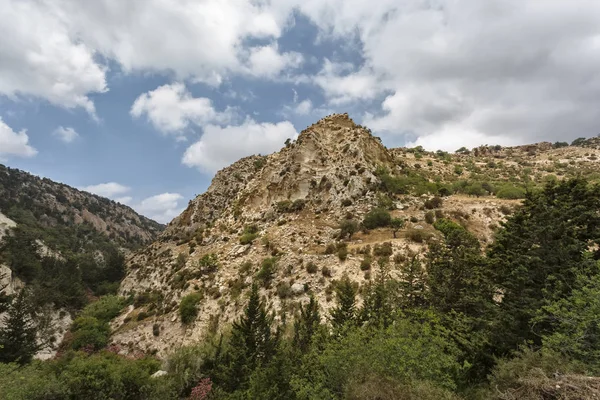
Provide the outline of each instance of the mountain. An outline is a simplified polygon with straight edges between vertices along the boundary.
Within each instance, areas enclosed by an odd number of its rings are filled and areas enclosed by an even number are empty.
[[[9,218],[19,223],[35,224],[41,227],[50,228],[88,226],[95,231],[105,236],[114,244],[130,250],[146,244],[154,239],[163,229],[163,225],[138,214],[129,207],[100,196],[82,191],[61,183],[54,182],[46,178],[40,178],[26,172],[0,165],[0,212]]]
[[[517,147],[483,146],[473,149],[459,149],[456,153],[428,152],[419,147],[388,149],[366,128],[356,124],[345,113],[328,116],[301,132],[298,138],[274,154],[246,157],[217,173],[207,191],[190,202],[186,210],[171,222],[157,240],[127,258],[127,274],[121,285],[120,294],[134,297],[133,305],[113,323],[113,342],[126,351],[145,350],[164,355],[175,346],[196,340],[230,322],[240,314],[250,285],[259,281],[262,294],[278,319],[291,314],[314,293],[326,316],[333,305],[333,283],[345,275],[362,287],[371,281],[376,258],[384,257],[392,267],[391,274],[397,274],[395,266],[426,250],[428,241],[438,239],[440,234],[431,224],[442,216],[454,220],[476,235],[483,245],[490,243],[498,226],[521,202],[527,191],[539,190],[546,182],[582,174],[594,181],[599,181],[598,162],[600,153],[594,139],[580,140],[575,147],[564,143],[541,143]],[[182,323],[179,307],[183,297],[196,293],[197,309],[189,323]],[[404,220],[402,229],[391,229],[389,218]],[[349,233],[361,223],[361,231]]]
[[[71,316],[96,296],[115,292],[124,274],[124,254],[131,252],[153,241],[164,228],[164,226],[138,214],[128,207],[105,198],[95,195],[15,169],[0,165],[0,291],[5,290],[5,294],[13,294],[23,287],[27,288],[40,321],[50,318],[53,340],[59,342],[71,321]],[[54,353],[48,349],[37,356],[48,357]]]

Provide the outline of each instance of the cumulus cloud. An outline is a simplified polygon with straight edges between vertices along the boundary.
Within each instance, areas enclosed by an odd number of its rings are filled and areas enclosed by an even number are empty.
[[[94,61],[94,50],[81,41],[76,40],[65,22],[70,17],[63,13],[56,2],[48,1],[31,1],[5,0],[0,8],[0,36],[4,38],[0,43],[0,93],[12,98],[29,97],[40,97],[55,105],[67,108],[81,107],[95,116],[94,106],[88,95],[106,91],[105,68]]]
[[[123,194],[129,192],[131,188],[123,185],[116,182],[108,182],[104,183],[82,187],[81,189],[97,195],[109,198],[113,198],[114,196]]]
[[[29,138],[25,130],[23,130],[16,132],[0,118],[0,159],[10,155],[24,157],[34,157],[38,152],[37,150],[28,144]]]
[[[272,41],[280,37],[289,15],[289,7],[277,12],[264,3],[250,0],[210,0],[202,1],[186,0],[168,1],[164,0],[130,1],[99,0],[85,3],[71,0],[51,0],[33,1],[5,0],[0,10],[0,35],[5,38],[0,45],[0,93],[12,98],[33,97],[44,99],[55,105],[68,108],[82,107],[95,117],[95,107],[89,95],[107,91],[106,71],[111,60],[126,73],[147,72],[168,74],[178,79],[217,85],[233,74],[248,74],[258,77],[272,77],[287,67],[296,66],[303,58],[297,53],[279,53],[276,44],[251,48],[247,43],[253,39]]]
[[[138,212],[156,221],[163,223],[167,223],[180,214],[185,208],[185,206],[180,204],[181,200],[183,200],[183,196],[177,193],[171,193],[168,192],[152,196],[145,199],[133,207],[138,211]]]
[[[242,125],[221,127],[213,125],[206,126],[200,140],[193,144],[185,151],[182,162],[189,167],[196,167],[207,173],[213,173],[243,157],[259,153],[266,154],[280,149],[287,138],[295,139],[298,134],[292,124],[287,121],[276,123],[258,123],[251,119],[247,119]]]
[[[233,113],[229,108],[222,112],[218,112],[213,108],[211,100],[207,98],[194,98],[182,82],[168,85],[164,85],[141,95],[136,99],[131,108],[130,113],[133,117],[139,118],[145,115],[150,123],[158,130],[166,134],[182,135],[181,131],[185,129],[191,123],[198,125],[225,123],[232,119]]]
[[[72,142],[79,137],[79,135],[73,128],[69,127],[66,127],[60,126],[52,133],[62,141],[66,143],[70,143]]]
[[[313,80],[333,103],[341,103],[386,96],[380,108],[372,114],[365,114],[364,122],[374,130],[403,134],[407,132],[418,136],[420,141],[433,148],[454,145],[459,142],[472,145],[497,142],[521,143],[543,140],[558,140],[596,134],[600,121],[597,111],[600,101],[600,3],[581,0],[566,2],[555,0],[541,2],[510,0],[404,1],[383,0],[376,2],[345,0],[314,1],[309,0],[297,5],[319,28],[322,37],[344,38],[357,36],[359,45],[356,49],[362,60],[351,66],[326,62],[323,70]]]
[[[128,205],[132,202],[133,198],[130,196],[124,196],[122,197],[118,197],[114,199],[116,201],[122,204]]]
[[[248,59],[248,73],[260,77],[274,77],[280,74],[284,71],[297,68],[303,63],[303,57],[300,53],[294,52],[280,53],[276,45],[266,45],[268,46],[251,47]]]

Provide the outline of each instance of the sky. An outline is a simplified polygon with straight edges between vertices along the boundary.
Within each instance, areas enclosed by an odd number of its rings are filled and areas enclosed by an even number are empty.
[[[388,147],[421,145],[430,150],[453,150],[485,144],[515,145],[543,141],[570,141],[574,138],[596,136],[600,131],[600,2],[594,0],[173,0],[0,0],[0,163],[114,199],[157,221],[167,222],[179,214],[193,197],[205,191],[216,171],[247,155],[272,153],[312,123],[333,112],[348,112],[355,122],[368,126]]]

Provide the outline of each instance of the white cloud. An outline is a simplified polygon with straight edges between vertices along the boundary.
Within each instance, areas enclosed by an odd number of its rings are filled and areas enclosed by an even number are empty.
[[[70,143],[72,142],[79,137],[79,135],[73,128],[60,126],[53,133],[53,135],[57,136],[60,140],[66,143]]]
[[[326,58],[323,68],[320,73],[314,77],[314,82],[323,89],[331,104],[338,105],[347,103],[358,100],[368,100],[372,99],[383,90],[382,86],[372,71],[361,70],[352,72],[353,66],[347,63],[342,64],[332,62]]]
[[[354,43],[362,61],[351,65],[326,62],[322,72],[313,78],[332,104],[356,102],[364,99],[377,100],[380,95],[387,95],[376,115],[366,115],[365,123],[376,130],[402,134],[409,132],[421,137],[421,141],[435,144],[437,138],[452,134],[467,138],[471,145],[497,141],[501,138],[520,143],[544,140],[558,140],[596,134],[600,121],[597,110],[600,105],[600,3],[586,0],[563,1],[475,0],[435,1],[410,0],[401,2],[390,0],[367,2],[356,0],[306,0],[298,4],[299,9],[318,25],[322,39],[332,36],[347,43]]]
[[[87,94],[106,91],[105,69],[94,61],[94,52],[89,46],[75,38],[64,22],[70,17],[64,14],[56,2],[48,1],[32,1],[4,0],[0,9],[0,36],[4,38],[0,44],[0,93],[13,98],[34,96],[42,98],[55,105],[67,108],[81,107],[95,116],[94,106]]]
[[[20,132],[16,132],[3,121],[0,116],[0,157],[8,156],[11,155],[25,157],[31,157],[36,155],[38,151],[28,144],[29,138],[25,130],[21,130]]]
[[[234,162],[243,157],[259,153],[265,154],[280,150],[287,138],[295,139],[297,132],[291,123],[287,121],[276,123],[258,123],[251,119],[247,119],[242,125],[221,127],[213,125],[206,126],[200,140],[190,146],[185,152],[182,163],[190,167],[198,167],[202,172],[212,173]]]
[[[312,110],[313,108],[312,103],[310,99],[306,99],[296,105],[293,109],[296,114],[301,115],[305,115],[309,114]]]
[[[122,204],[128,205],[132,202],[133,198],[130,196],[122,196],[124,197],[120,197],[113,199],[116,201]]]
[[[182,136],[182,131],[191,123],[200,125],[229,122],[233,116],[232,110],[227,109],[223,112],[218,112],[213,108],[211,100],[207,98],[194,98],[182,83],[174,83],[169,85],[164,85],[141,95],[136,99],[130,110],[131,115],[137,118],[145,115],[155,128],[164,133]]]
[[[130,191],[131,188],[123,185],[116,182],[110,182],[104,183],[82,187],[81,189],[97,195],[109,198],[113,198],[114,196],[123,194]]]
[[[296,52],[279,53],[277,45],[266,45],[268,46],[255,47],[251,48],[248,60],[249,68],[248,73],[259,77],[274,77],[286,70],[297,68],[303,63],[303,56]]]
[[[185,209],[185,205],[180,205],[180,202],[183,198],[183,196],[177,193],[171,193],[168,192],[149,197],[141,201],[138,205],[134,206],[137,211],[143,215],[162,223],[167,223],[180,214]]]

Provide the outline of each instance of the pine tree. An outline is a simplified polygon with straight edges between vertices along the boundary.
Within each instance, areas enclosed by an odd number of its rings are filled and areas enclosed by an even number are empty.
[[[32,318],[32,311],[26,291],[22,290],[11,303],[8,309],[7,315],[4,317],[3,326],[0,330],[0,362],[8,363],[15,362],[22,365],[30,362],[39,348],[36,340],[37,334],[37,330]]]
[[[313,295],[311,295],[309,303],[304,307],[300,305],[300,315],[296,320],[294,326],[294,336],[293,343],[295,348],[302,353],[306,353],[310,349],[313,339],[319,328],[321,318],[318,307],[318,304]]]
[[[583,275],[591,275],[597,261],[600,257],[600,216],[597,211],[600,207],[600,185],[590,185],[585,179],[578,178],[560,182],[549,182],[542,192],[528,194],[523,206],[507,220],[489,251],[490,265],[494,275],[494,282],[502,294],[502,300],[498,305],[500,312],[496,333],[497,353],[505,354],[527,341],[539,346],[543,336],[551,333],[552,327],[548,322],[536,324],[534,333],[532,320],[542,307],[568,297],[578,288],[577,277]]]
[[[491,278],[477,238],[461,226],[447,219],[439,219],[434,226],[444,234],[444,239],[440,242],[432,243],[426,256],[427,270],[428,303],[436,309],[445,313],[452,311],[462,313],[470,317],[479,318],[486,317],[490,310],[493,293]]]
[[[332,325],[337,328],[341,328],[347,324],[355,321],[356,315],[356,290],[353,284],[345,274],[344,277],[339,281],[335,287],[337,307],[332,310],[331,315]]]
[[[246,389],[248,378],[257,367],[270,361],[276,349],[277,337],[271,334],[272,319],[267,313],[264,303],[261,301],[257,284],[253,284],[248,304],[241,319],[233,324],[232,334],[230,344],[230,352],[226,355],[228,367],[225,372],[227,389],[231,391]]]
[[[369,326],[380,328],[382,327],[386,328],[391,324],[393,310],[392,303],[389,272],[386,267],[385,262],[379,261],[380,269],[374,282],[369,284],[364,299],[363,307],[360,311],[360,321]]]
[[[421,307],[426,304],[425,294],[426,294],[425,282],[426,278],[424,269],[421,261],[415,255],[400,268],[401,279],[398,283],[398,289],[399,293],[398,300],[401,308],[407,309]]]

